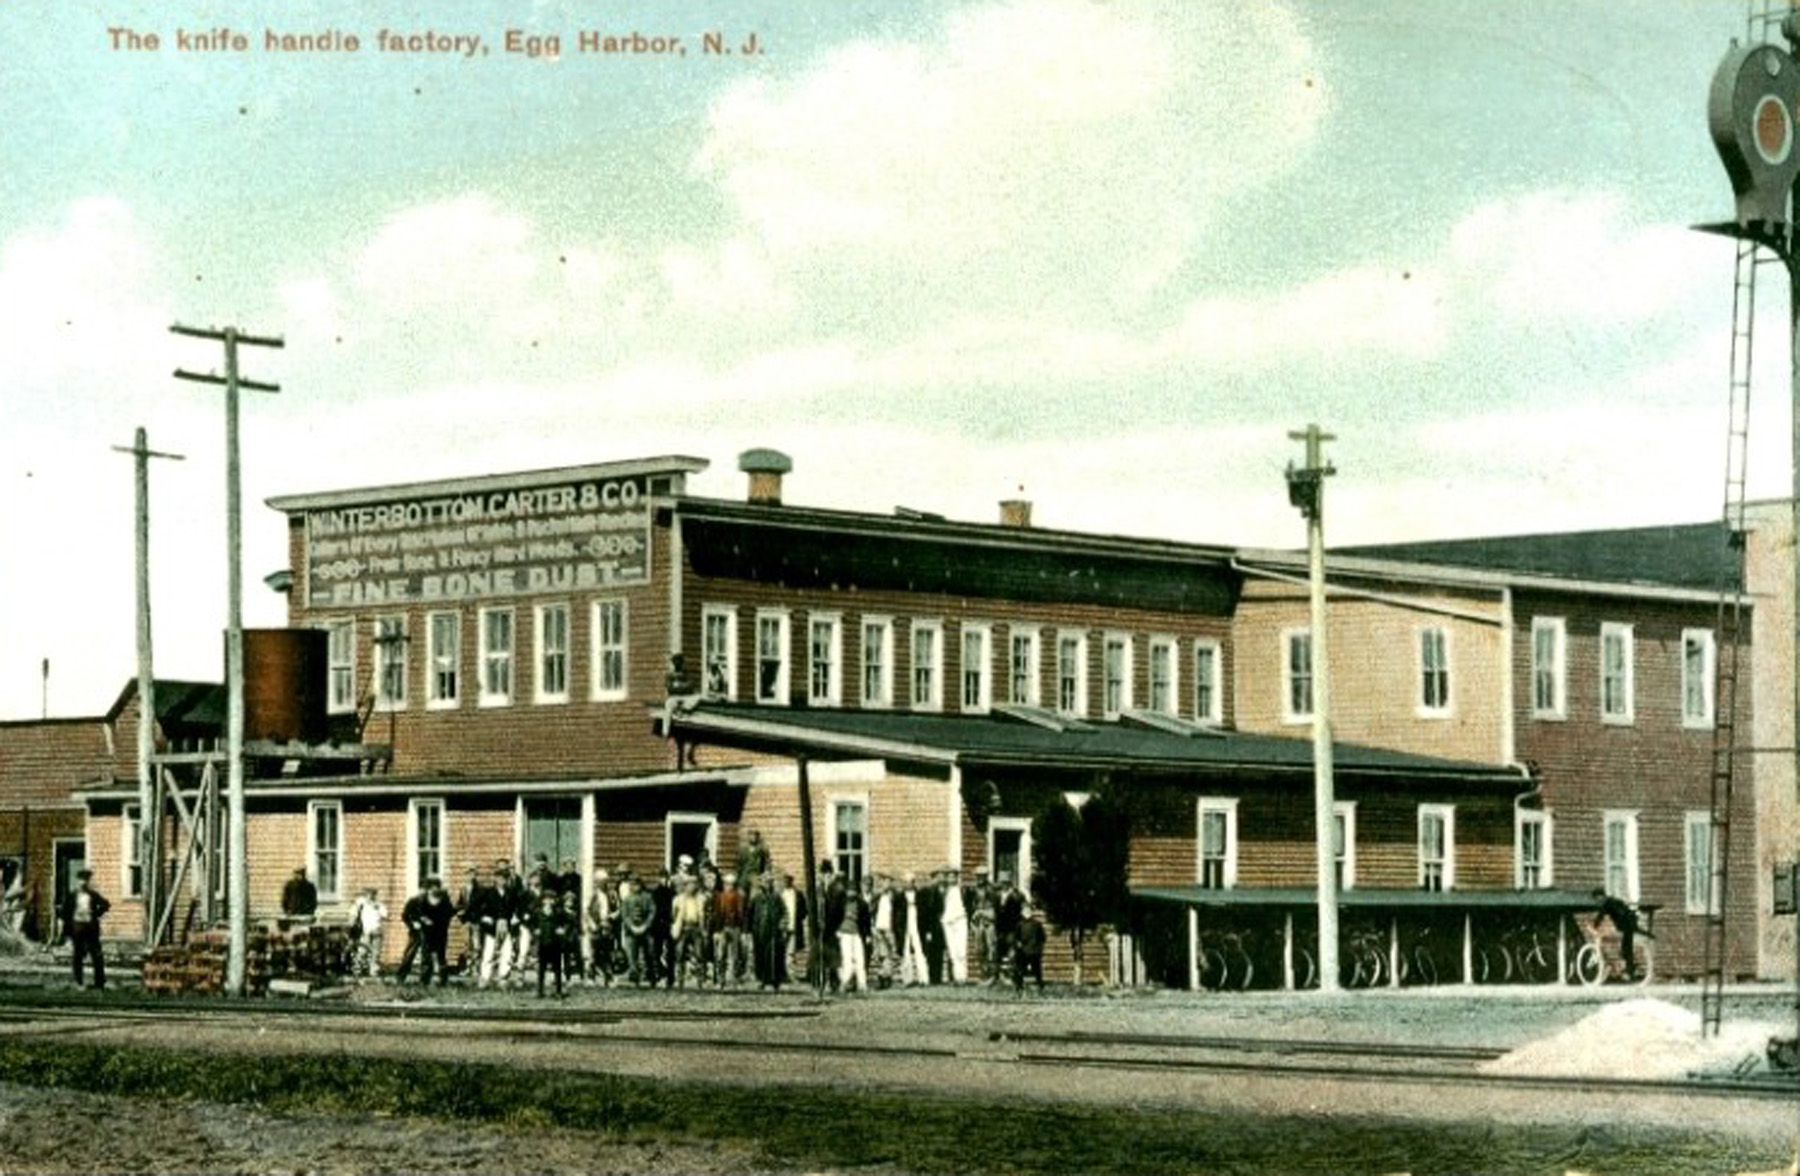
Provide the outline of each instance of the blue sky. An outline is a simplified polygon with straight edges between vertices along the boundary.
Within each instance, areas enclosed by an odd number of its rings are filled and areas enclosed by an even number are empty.
[[[1281,482],[1292,429],[1316,419],[1335,432],[1330,538],[1351,543],[1711,518],[1721,495],[1731,247],[1685,227],[1730,214],[1730,192],[1705,131],[1706,86],[1745,14],[1735,1],[1242,3],[1231,0],[889,0],[877,6],[747,0],[698,3],[198,4],[7,1],[0,4],[0,161],[0,496],[0,718],[36,715],[45,656],[52,714],[100,710],[132,673],[130,461],[110,451],[142,423],[156,446],[188,455],[152,473],[158,671],[168,676],[216,676],[224,605],[222,417],[216,393],[168,378],[173,366],[217,367],[217,351],[167,334],[169,323],[232,324],[286,338],[284,351],[246,354],[246,372],[284,386],[244,404],[247,621],[282,624],[282,604],[257,581],[287,558],[276,494],[676,452],[711,459],[700,493],[741,494],[735,454],[765,444],[791,453],[790,501],[880,511],[901,504],[979,521],[1022,490],[1045,526],[1269,546],[1304,541]],[[1751,462],[1752,492],[1777,496],[1787,484],[1783,307],[1770,295]],[[687,57],[581,55],[580,30],[683,36]],[[382,28],[483,37],[485,57],[379,53]],[[264,31],[356,33],[360,52],[285,56],[261,49]],[[252,38],[248,53],[178,52],[175,32],[226,26]],[[562,38],[557,61],[502,52],[507,28]],[[759,36],[760,56],[706,57],[698,38]],[[109,27],[158,32],[159,52],[112,49]]]

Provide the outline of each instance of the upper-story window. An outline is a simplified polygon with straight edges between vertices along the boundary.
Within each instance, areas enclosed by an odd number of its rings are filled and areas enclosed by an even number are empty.
[[[381,710],[404,709],[407,699],[407,643],[405,619],[403,615],[380,617],[375,620],[372,644],[376,687],[376,704]]]
[[[980,713],[988,710],[991,704],[992,681],[991,662],[991,628],[985,624],[964,623],[961,627],[961,709],[966,712]]]
[[[460,678],[462,643],[462,616],[455,612],[433,612],[427,617],[428,665],[427,707],[454,708],[460,700]]]
[[[862,704],[867,707],[887,707],[893,704],[893,659],[892,620],[884,617],[865,617],[862,624]]]
[[[1439,804],[1421,804],[1418,809],[1418,875],[1420,888],[1430,891],[1443,891],[1453,889],[1455,882],[1455,851],[1454,806]]]
[[[940,709],[942,705],[941,653],[942,627],[938,622],[914,621],[911,626],[911,672],[912,690],[911,705],[916,709]]]
[[[1130,635],[1111,633],[1104,636],[1103,657],[1103,693],[1104,713],[1107,718],[1116,718],[1124,711],[1132,708],[1133,645]]]
[[[841,666],[842,656],[841,621],[837,615],[813,614],[808,620],[808,701],[813,706],[838,706],[841,702]]]
[[[355,673],[355,629],[353,620],[346,619],[333,621],[328,626],[328,709],[333,713],[355,712],[357,704]]]
[[[1639,895],[1638,812],[1623,810],[1603,811],[1603,880],[1606,893],[1629,903],[1637,903]]]
[[[1531,683],[1532,713],[1535,718],[1560,720],[1566,716],[1566,628],[1564,619],[1559,617],[1535,617],[1532,622],[1531,641]]]
[[[537,636],[537,701],[543,703],[564,702],[570,698],[569,675],[570,617],[568,604],[559,602],[539,605],[536,610]]]
[[[1208,639],[1195,642],[1193,650],[1195,720],[1201,723],[1218,724],[1222,722],[1222,692],[1220,684],[1221,653],[1218,641]]]
[[[1711,630],[1689,629],[1682,633],[1682,718],[1684,726],[1709,729],[1714,723],[1715,660],[1716,656],[1714,634]]]
[[[1522,809],[1517,812],[1515,856],[1516,868],[1515,885],[1521,889],[1538,889],[1552,886],[1554,879],[1552,835],[1553,829],[1551,816],[1549,812]]]
[[[594,601],[591,630],[593,650],[593,697],[599,701],[615,701],[627,696],[628,635],[628,606],[624,599],[610,599]]]
[[[1309,630],[1286,630],[1282,635],[1283,659],[1283,695],[1284,719],[1290,722],[1305,721],[1313,716],[1313,668],[1311,636]]]
[[[1039,661],[1039,632],[1033,628],[1022,628],[1015,625],[1010,629],[1010,702],[1016,705],[1040,706]]]
[[[737,663],[736,610],[728,606],[704,606],[702,612],[702,657],[704,669],[704,689],[707,694],[728,699],[735,699],[737,695]]]
[[[1337,883],[1340,891],[1353,889],[1356,884],[1356,824],[1357,802],[1335,801],[1334,805],[1333,822],[1333,852]]]
[[[1633,630],[1629,624],[1609,623],[1601,625],[1600,650],[1601,656],[1600,675],[1601,718],[1603,722],[1629,724],[1634,719],[1634,673]]]
[[[1148,708],[1155,712],[1172,715],[1177,714],[1176,697],[1177,657],[1175,640],[1171,637],[1159,636],[1150,639],[1148,650]]]
[[[790,654],[789,615],[786,611],[759,610],[756,616],[756,702],[785,705],[789,699],[789,666]]]
[[[1236,885],[1238,849],[1237,828],[1237,800],[1205,798],[1198,801],[1198,846],[1197,881],[1200,887],[1207,889],[1230,889]]]
[[[1087,657],[1086,634],[1081,632],[1065,631],[1059,633],[1057,639],[1057,710],[1064,714],[1079,717],[1087,713]]]
[[[479,615],[482,673],[480,703],[487,706],[506,705],[512,700],[514,677],[514,617],[511,609],[483,609]]]
[[[1419,659],[1420,689],[1417,708],[1422,715],[1443,716],[1450,712],[1450,673],[1448,633],[1444,628],[1433,626],[1419,630]]]

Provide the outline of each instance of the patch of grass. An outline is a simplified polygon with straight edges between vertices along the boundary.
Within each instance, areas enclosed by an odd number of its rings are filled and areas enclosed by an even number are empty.
[[[1496,1128],[1486,1124],[1426,1124],[1375,1119],[1081,1107],[1010,1100],[1001,1091],[986,1099],[809,1088],[803,1090],[520,1070],[497,1065],[351,1057],[203,1055],[140,1047],[114,1049],[69,1041],[0,1041],[0,1081],[128,1096],[259,1104],[274,1109],[410,1116],[491,1123],[526,1132],[551,1125],[635,1139],[693,1138],[754,1143],[774,1162],[801,1168],[878,1166],[933,1173],[1174,1173],[1543,1172],[1577,1167],[1594,1172],[1711,1172],[1768,1166],[1771,1159],[1696,1130],[1620,1133],[1591,1128]]]

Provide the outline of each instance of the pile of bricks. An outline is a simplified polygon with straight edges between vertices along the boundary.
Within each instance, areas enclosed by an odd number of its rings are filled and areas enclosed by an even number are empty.
[[[343,926],[307,926],[272,932],[252,927],[247,939],[246,992],[256,996],[266,992],[271,978],[323,980],[344,976],[349,968],[353,947]],[[145,991],[169,995],[194,994],[219,994],[225,991],[229,938],[226,930],[207,930],[191,934],[185,944],[156,946],[142,961],[142,980]]]

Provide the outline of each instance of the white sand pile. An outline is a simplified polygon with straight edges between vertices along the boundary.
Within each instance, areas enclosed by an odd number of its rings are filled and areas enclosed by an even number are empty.
[[[1552,1035],[1525,1045],[1481,1066],[1485,1072],[1532,1075],[1655,1080],[1681,1078],[1692,1072],[1725,1073],[1746,1057],[1763,1058],[1769,1037],[1785,1030],[1773,1022],[1734,1022],[1727,1016],[1717,1037],[1702,1037],[1700,1014],[1660,1000],[1641,998],[1614,1003]]]

